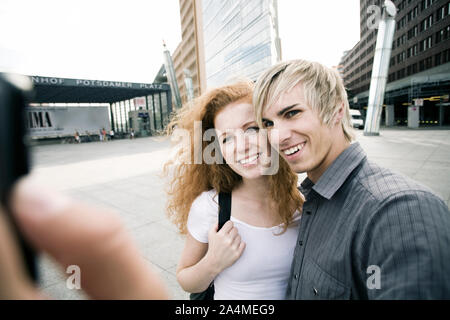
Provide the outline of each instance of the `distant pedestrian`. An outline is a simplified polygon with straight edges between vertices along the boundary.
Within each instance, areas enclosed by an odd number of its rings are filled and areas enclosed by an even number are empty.
[[[114,138],[114,133],[115,135],[114,130],[111,129],[110,132],[110,140],[113,140]]]
[[[134,129],[131,129],[130,135],[130,139],[134,139],[134,138],[135,132],[134,134]]]
[[[107,141],[107,137],[106,136],[107,134],[105,128],[103,128],[101,132],[103,139],[103,141]]]
[[[103,136],[102,129],[100,129],[99,132],[99,139],[102,143],[103,139]]]
[[[78,131],[75,131],[74,137],[76,142],[77,143],[81,143],[80,135],[79,135]]]

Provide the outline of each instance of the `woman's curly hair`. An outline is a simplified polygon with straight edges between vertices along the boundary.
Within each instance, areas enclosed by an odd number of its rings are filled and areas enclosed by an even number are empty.
[[[214,129],[214,118],[225,106],[239,101],[252,103],[253,83],[244,81],[210,90],[193,100],[175,113],[167,128],[167,132],[170,136],[177,129],[182,129],[189,133],[189,141],[179,141],[179,148],[174,157],[164,164],[163,176],[170,177],[167,190],[168,200],[166,209],[169,218],[178,228],[181,234],[187,234],[187,222],[190,209],[193,202],[201,193],[214,189],[218,192],[230,192],[242,181],[242,177],[231,169],[226,163],[222,164],[215,163],[211,164],[202,163],[198,164],[194,163],[194,142],[202,146],[202,154],[209,143],[201,138],[207,129]],[[304,200],[297,188],[297,175],[292,171],[287,163],[279,156],[279,169],[276,174],[267,176],[270,187],[270,195],[276,205],[273,209],[277,211],[283,224],[283,233],[292,221],[296,209],[300,210]],[[194,134],[194,125],[195,121],[201,121],[202,127],[201,135]]]

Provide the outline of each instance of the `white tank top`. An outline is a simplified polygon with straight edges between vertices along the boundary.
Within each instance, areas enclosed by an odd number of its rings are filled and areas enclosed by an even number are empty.
[[[285,298],[295,246],[298,235],[298,230],[301,214],[297,211],[293,222],[282,235],[276,235],[283,229],[278,226],[267,228],[253,226],[243,222],[231,216],[231,220],[245,243],[246,247],[241,257],[231,266],[222,271],[214,280],[215,292],[214,300],[264,300],[269,299],[280,300]],[[195,239],[203,243],[208,243],[208,232],[218,219],[218,198],[214,189],[200,195],[192,204],[187,223],[188,230]]]

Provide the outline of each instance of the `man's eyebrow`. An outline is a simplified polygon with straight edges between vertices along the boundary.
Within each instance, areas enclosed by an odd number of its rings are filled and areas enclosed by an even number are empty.
[[[282,116],[284,113],[297,106],[299,104],[295,104],[284,108],[276,114],[279,116]]]

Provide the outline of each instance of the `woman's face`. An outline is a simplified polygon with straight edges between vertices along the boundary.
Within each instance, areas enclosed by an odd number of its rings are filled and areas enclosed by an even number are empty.
[[[216,116],[214,120],[214,124],[223,157],[227,164],[238,174],[247,179],[253,179],[261,177],[263,171],[261,160],[267,153],[266,149],[268,148],[267,138],[263,137],[259,132],[259,128],[255,120],[254,111],[252,104],[248,102],[236,102],[225,106]]]

